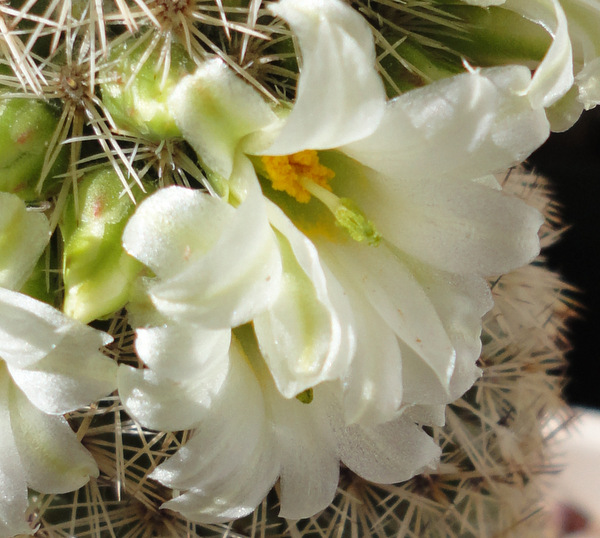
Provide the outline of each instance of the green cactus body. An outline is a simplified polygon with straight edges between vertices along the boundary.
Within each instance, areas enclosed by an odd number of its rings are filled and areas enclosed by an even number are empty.
[[[180,45],[175,44],[171,47],[169,70],[163,78],[163,64],[160,60],[161,51],[155,49],[140,67],[140,62],[144,60],[145,47],[137,46],[133,40],[124,44],[114,50],[111,56],[114,62],[104,73],[106,80],[101,86],[104,103],[118,127],[139,134],[151,141],[158,142],[166,138],[177,137],[181,134],[169,112],[166,101],[172,90],[182,77],[194,70],[195,64]]]
[[[128,219],[135,207],[131,199],[125,194],[119,177],[112,168],[108,167],[86,174],[78,186],[77,206],[73,194],[68,199],[61,230],[65,244],[63,258],[64,282],[65,288],[64,311],[69,315],[84,322],[102,318],[123,307],[128,299],[130,286],[142,267],[138,261],[128,255],[121,246],[121,235]],[[140,187],[134,186],[132,190],[138,200],[143,197]]]
[[[58,183],[53,177],[66,169],[66,151],[61,151],[50,172],[49,177],[42,185],[43,195],[36,190],[48,148],[58,122],[57,114],[52,106],[40,100],[21,98],[4,98],[0,97],[0,191],[13,193],[27,201],[45,198],[54,191]]]

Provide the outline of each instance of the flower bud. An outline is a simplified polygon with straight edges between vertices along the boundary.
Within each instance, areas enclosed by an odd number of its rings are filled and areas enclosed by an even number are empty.
[[[40,100],[20,98],[4,98],[0,95],[0,191],[13,193],[25,200],[35,200],[47,197],[58,183],[50,178],[64,171],[67,160],[66,150],[61,151],[42,186],[44,194],[36,191],[49,145],[58,123],[58,115],[52,106]]]
[[[135,41],[130,41],[116,48],[112,55],[111,68],[105,71],[104,76],[105,81],[101,85],[103,101],[118,127],[141,135],[152,141],[158,142],[166,138],[176,137],[181,135],[167,107],[167,100],[176,84],[185,76],[195,70],[195,64],[180,45],[172,44],[168,72],[164,75],[165,60],[160,58],[161,52],[159,48],[155,49],[140,67],[140,63],[144,60],[145,47],[135,46]]]
[[[107,167],[86,174],[78,185],[77,205],[73,193],[69,196],[61,225],[64,242],[63,266],[65,295],[63,310],[66,314],[85,323],[108,315],[124,306],[128,299],[129,291],[133,281],[143,266],[124,251],[121,245],[121,236],[128,219],[135,209],[135,205],[125,191],[119,178],[114,169]],[[138,201],[145,195],[138,186],[133,186],[131,190]]]

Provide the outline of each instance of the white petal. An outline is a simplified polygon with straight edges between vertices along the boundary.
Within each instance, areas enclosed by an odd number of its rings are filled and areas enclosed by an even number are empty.
[[[260,348],[281,393],[288,399],[322,381],[338,378],[344,373],[350,359],[348,345],[343,341],[349,337],[344,332],[335,310],[329,298],[326,280],[316,248],[289,220],[276,206],[269,204],[269,213],[271,224],[284,235],[279,237],[280,250],[282,255],[284,271],[281,289],[276,301],[266,311],[255,318],[253,322]]]
[[[186,381],[196,376],[209,363],[215,361],[227,361],[226,356],[228,352],[231,338],[231,331],[227,329],[219,330],[209,330],[196,325],[188,325],[171,323],[158,327],[137,329],[135,346],[137,354],[147,366],[159,375],[175,381]]]
[[[365,169],[369,180],[360,178],[360,170],[353,176],[357,179],[351,186],[347,180],[344,186],[340,184],[341,195],[360,201],[362,210],[371,218],[382,235],[402,251],[441,270],[463,274],[476,274],[486,276],[504,273],[529,262],[539,253],[539,242],[537,232],[544,219],[539,212],[518,199],[507,195],[481,182],[460,180],[448,181],[443,178],[402,179],[398,181]]]
[[[9,387],[11,382],[10,377],[4,366],[0,360],[0,430],[2,434],[0,438],[0,500],[0,536],[12,536],[20,533],[29,534],[34,533],[26,523],[25,514],[28,504],[26,479],[12,431],[9,409]]]
[[[186,77],[178,84],[168,100],[169,109],[187,142],[191,144],[207,167],[225,178],[229,178],[233,169],[233,162],[236,149],[243,138],[247,135],[269,125],[278,119],[260,94],[241,78],[220,59],[216,58],[202,63],[195,73]]]
[[[295,399],[285,400],[275,394],[271,401],[271,407],[275,432],[275,441],[281,462],[280,481],[280,517],[294,519],[309,517],[326,508],[333,500],[337,488],[339,473],[339,463],[336,451],[336,442],[329,425],[322,400],[321,387],[314,389],[314,400],[309,404],[304,404]]]
[[[440,449],[424,431],[408,419],[401,417],[393,421],[370,427],[354,424],[347,427],[337,414],[331,413],[331,425],[336,434],[339,456],[343,463],[356,473],[367,480],[387,484],[406,480],[433,464],[439,459]],[[335,408],[335,400],[330,404]]]
[[[213,248],[223,230],[227,226],[235,212],[233,207],[219,199],[202,192],[180,187],[170,187],[159,190],[140,204],[126,226],[123,235],[123,247],[133,256],[149,267],[159,277],[165,279],[175,276]]]
[[[112,338],[106,334],[91,328],[66,316],[48,304],[36,300],[23,294],[0,288],[0,355],[11,367],[24,368],[31,366],[57,348],[63,339],[68,336],[71,342],[90,352],[96,351],[100,347],[110,342]]]
[[[504,169],[522,160],[543,143],[549,134],[549,126],[543,110],[533,110],[527,98],[521,95],[531,80],[529,70],[521,66],[509,66],[455,76],[406,93],[389,102],[380,125],[372,135],[340,149],[355,159],[387,176],[395,182],[406,179],[416,180],[434,178],[456,179],[471,179]]]
[[[183,322],[195,322],[214,329],[230,328],[247,322],[274,300],[278,293],[281,276],[281,262],[276,240],[267,220],[262,195],[253,191],[235,211],[223,201],[197,191],[174,187],[159,191],[142,204],[126,228],[124,235],[124,246],[131,254],[150,266],[158,276],[164,278],[149,285],[152,301],[162,314]]]
[[[579,100],[587,111],[600,103],[600,58],[596,58],[593,60],[586,64],[584,68],[580,71],[576,77],[576,81],[579,88]]]
[[[216,483],[208,490],[192,489],[180,496],[163,504],[161,508],[176,510],[189,520],[204,523],[221,523],[242,517],[254,511],[272,487],[277,477],[278,467],[273,457],[272,446],[267,446],[262,450],[256,451],[253,455],[255,459],[242,461],[243,467],[238,475],[232,475],[227,479]]]
[[[296,94],[295,105],[277,141],[265,153],[272,155],[294,153],[308,148],[315,149],[333,148],[365,137],[372,133],[381,119],[385,104],[385,93],[383,84],[375,68],[375,53],[372,33],[363,17],[340,0],[283,0],[270,6],[271,11],[288,22],[299,42],[302,59],[302,66]]]
[[[144,426],[155,430],[172,431],[194,428],[210,411],[211,404],[220,392],[224,384],[228,369],[227,356],[221,361],[216,361],[208,368],[203,369],[200,376],[192,379],[187,383],[179,382],[158,375],[150,369],[137,370],[125,365],[120,366],[118,372],[118,382],[119,394],[124,406],[130,414]]]
[[[24,203],[15,195],[0,191],[0,287],[18,290],[26,281],[50,239],[50,228],[47,218],[40,212],[27,211]]]
[[[359,422],[365,424],[376,424],[388,421],[396,416],[402,403],[403,386],[401,353],[396,335],[371,306],[357,294],[353,294],[353,309],[355,317],[356,344],[356,353],[344,382],[343,406],[345,419],[348,424]]]
[[[81,444],[67,422],[63,417],[50,416],[38,410],[21,392],[18,388],[14,387],[10,397],[10,412],[12,429],[28,484],[35,490],[45,493],[62,493],[75,490],[86,484],[91,476],[98,477],[98,468],[93,458]]]
[[[573,76],[572,48],[566,16],[558,0],[506,0],[504,6],[541,25],[554,37],[553,42],[535,73],[530,85],[527,90],[527,94],[534,108],[546,107],[551,105],[567,93],[574,81]]]
[[[72,335],[67,335],[52,352],[29,368],[17,368],[9,365],[11,376],[32,404],[42,411],[49,414],[63,414],[80,408],[116,390],[116,379],[117,367],[115,362],[97,351],[97,346],[82,346]]]
[[[423,289],[403,263],[383,245],[372,248],[353,243],[346,245],[332,245],[328,248],[335,258],[335,274],[346,274],[353,288],[362,291],[382,320],[402,340],[419,354],[422,358],[438,375],[443,386],[448,384],[454,368],[455,352],[438,315]]]

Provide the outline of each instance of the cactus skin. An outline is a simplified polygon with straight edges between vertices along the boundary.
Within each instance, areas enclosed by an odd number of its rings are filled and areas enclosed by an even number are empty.
[[[65,291],[64,308],[65,313],[85,323],[107,316],[123,307],[128,300],[130,287],[133,280],[142,269],[142,265],[124,251],[121,245],[121,235],[129,217],[135,209],[134,202],[124,193],[119,177],[111,167],[104,167],[96,171],[86,174],[78,185],[77,205],[73,193],[69,196],[60,228],[64,240],[63,269]],[[132,191],[139,201],[145,194],[135,185]]]

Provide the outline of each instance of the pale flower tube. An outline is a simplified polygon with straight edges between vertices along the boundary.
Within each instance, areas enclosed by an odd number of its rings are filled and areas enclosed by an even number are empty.
[[[62,493],[82,487],[92,476],[98,476],[98,468],[92,457],[81,444],[62,415],[75,410],[113,391],[116,387],[116,364],[100,353],[99,348],[113,340],[110,336],[69,318],[51,306],[15,291],[25,281],[49,239],[49,225],[43,214],[27,211],[22,201],[12,194],[0,193],[0,244],[3,248],[0,263],[0,412],[0,425],[3,433],[0,440],[0,496],[3,500],[0,506],[0,536],[12,536],[19,533],[32,534],[33,530],[25,522],[25,512],[28,506],[27,487],[46,493]]]

